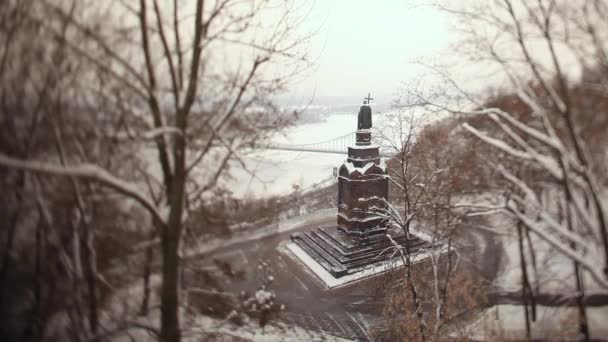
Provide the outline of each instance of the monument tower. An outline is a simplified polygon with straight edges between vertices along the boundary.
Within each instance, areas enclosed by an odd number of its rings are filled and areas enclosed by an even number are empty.
[[[365,270],[372,269],[386,270],[393,253],[394,242],[400,245],[408,244],[413,251],[428,243],[411,234],[408,240],[402,232],[391,230],[386,216],[382,214],[388,203],[388,180],[387,169],[380,157],[379,146],[372,144],[372,111],[370,105],[371,98],[369,93],[359,110],[357,121],[356,141],[354,146],[348,146],[348,157],[338,170],[337,222],[336,226],[322,227],[303,233],[295,233],[291,235],[292,244],[288,244],[288,248],[320,277],[325,279],[319,272],[327,272],[335,279],[348,275],[365,277]],[[387,233],[391,235],[392,240],[386,237]]]
[[[352,237],[364,239],[370,236],[386,232],[387,220],[377,214],[385,207],[388,200],[388,179],[385,166],[381,161],[378,146],[372,144],[371,140],[372,116],[372,111],[369,104],[372,99],[368,94],[359,110],[357,123],[356,140],[355,146],[348,146],[348,158],[339,169],[338,176],[338,214],[337,223],[340,230]]]

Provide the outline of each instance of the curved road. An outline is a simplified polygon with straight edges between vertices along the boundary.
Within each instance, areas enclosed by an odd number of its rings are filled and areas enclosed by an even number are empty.
[[[378,290],[382,283],[382,277],[377,277],[332,289],[325,289],[320,280],[302,264],[296,260],[282,247],[292,233],[307,231],[319,226],[328,226],[335,225],[335,215],[315,219],[287,232],[281,232],[257,239],[234,243],[227,246],[218,248],[211,252],[192,257],[212,266],[214,259],[229,263],[233,268],[244,272],[244,278],[237,280],[230,280],[225,290],[235,293],[256,290],[261,283],[257,266],[263,261],[272,266],[274,279],[271,287],[276,293],[278,302],[284,304],[286,309],[278,318],[283,322],[353,340],[373,340],[370,332],[375,327],[381,327],[382,318],[383,292]],[[475,231],[462,236],[468,243],[482,249],[472,248],[470,257],[474,260],[483,261],[480,271],[486,279],[493,279],[497,272],[500,252],[500,247],[488,232]],[[485,240],[479,244],[479,239]]]

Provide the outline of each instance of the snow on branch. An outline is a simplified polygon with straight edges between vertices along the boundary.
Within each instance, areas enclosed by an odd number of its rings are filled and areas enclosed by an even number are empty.
[[[148,140],[153,140],[159,137],[169,135],[175,135],[180,137],[184,137],[183,131],[176,127],[170,126],[161,126],[139,133],[131,134],[133,133],[120,132],[115,134],[111,134],[112,138],[120,140],[131,140],[135,139]]]
[[[545,231],[541,226],[544,221],[534,221],[518,210],[517,205],[512,201],[507,204],[507,206],[516,217],[529,229],[538,235],[544,240],[571,259],[577,261],[583,267],[588,270],[593,278],[602,286],[608,288],[608,279],[605,278],[602,269],[602,265],[595,260],[587,258],[578,251],[572,249],[567,241],[562,240],[558,237]]]
[[[523,199],[519,196],[515,195],[511,195],[511,199],[518,204],[523,207],[533,205],[535,211],[529,215],[535,217],[545,224],[551,228],[550,231],[572,242],[577,244],[583,251],[587,250],[589,242],[584,239],[578,234],[574,233],[557,221],[541,207],[540,208],[540,203],[532,203]]]
[[[386,234],[385,236],[389,239],[391,244],[395,251],[397,251],[400,255],[402,257],[404,256],[403,249],[404,251],[404,247],[398,244],[393,238],[390,234]]]
[[[389,218],[401,224],[405,224],[406,220],[403,219],[400,214],[398,209],[391,203],[384,198],[375,196],[368,198],[361,198],[358,200],[362,202],[373,201],[378,201],[384,205],[380,207],[373,205],[368,209],[376,214],[380,214],[384,213],[383,217]]]
[[[498,108],[493,107],[475,111],[461,111],[458,113],[467,114],[474,114],[479,115],[486,114],[499,116],[500,118],[506,120],[510,124],[522,132],[531,137],[559,151],[563,151],[563,146],[557,137],[548,136],[548,135],[523,123],[507,112]],[[533,110],[540,111],[540,107],[534,105]],[[529,106],[531,104],[522,98]],[[521,99],[523,95],[519,95]]]
[[[532,148],[520,135],[516,133],[506,124],[499,118],[499,116],[492,112],[489,116],[508,136],[527,152],[532,155],[536,152]]]
[[[546,112],[524,93],[518,93],[519,97],[531,107],[533,111],[539,114],[543,120],[546,129],[549,133],[545,133],[526,124],[520,121],[511,114],[498,108],[488,108],[480,110],[466,111],[457,111],[456,113],[462,114],[479,115],[489,115],[494,121],[498,123],[501,129],[528,151],[533,149],[523,140],[514,137],[515,133],[498,119],[503,119],[512,126],[527,136],[531,137],[557,151],[564,159],[572,169],[581,174],[585,172],[585,168],[568,152],[563,144],[557,136],[551,123],[546,117]],[[556,161],[535,151],[529,157],[537,161],[546,168],[553,174],[557,167],[553,165],[557,165]],[[465,123],[465,128],[482,140],[488,142],[475,133],[470,130],[471,126]],[[503,150],[502,146],[492,145]],[[550,170],[546,165],[552,165]],[[516,150],[520,153],[525,152]],[[477,130],[481,134],[485,134]]]
[[[485,216],[498,214],[502,214],[506,211],[505,210],[504,208],[496,208],[498,209],[494,209],[480,210],[464,214],[468,217],[483,216]]]
[[[516,186],[524,193],[525,197],[534,202],[535,203],[539,203],[539,200],[535,193],[525,182],[514,175],[506,169],[501,165],[497,166],[497,171],[499,171],[503,177]]]
[[[453,204],[452,203],[451,208],[460,208],[479,209],[486,210],[492,210],[505,209],[504,205],[494,205],[478,204],[462,202],[458,202],[458,203]]]
[[[498,170],[507,180],[519,188],[524,195],[524,198],[517,195],[511,195],[511,199],[518,203],[521,207],[534,210],[534,215],[543,220],[546,224],[550,226],[555,233],[579,245],[584,249],[586,248],[587,242],[579,235],[572,232],[566,227],[565,227],[551,216],[542,205],[539,199],[531,188],[523,181],[505,169],[501,166],[499,166]]]
[[[551,137],[540,131],[527,125],[516,119],[508,113],[501,110],[495,110],[495,113],[499,115],[503,119],[527,135],[545,144],[561,152],[564,148],[560,140],[556,137]]]
[[[35,161],[26,161],[10,157],[4,154],[0,153],[0,165],[10,168],[19,169],[27,171],[75,177],[94,180],[108,187],[113,189],[126,196],[135,200],[145,207],[159,222],[165,222],[165,220],[160,214],[153,202],[141,194],[143,192],[134,185],[127,182],[116,177],[98,165],[85,163],[75,166],[62,166]]]
[[[493,138],[473,127],[467,123],[463,123],[463,127],[478,138],[486,143],[499,149],[512,156],[523,160],[534,161],[538,162],[538,164],[549,172],[552,176],[558,180],[563,180],[563,175],[557,163],[554,159],[538,154],[532,154],[514,148],[500,139]]]
[[[182,130],[176,127],[168,126],[163,126],[161,127],[155,128],[145,132],[142,134],[142,138],[151,140],[154,139],[159,136],[164,135],[170,135],[175,134],[173,135],[183,136],[183,134]]]
[[[496,205],[476,204],[470,203],[460,202],[449,206],[453,209],[458,209],[462,208],[467,209],[465,215],[469,217],[490,215],[506,213],[505,212],[506,207],[503,205]]]
[[[524,152],[516,149],[501,140],[490,137],[486,134],[473,127],[467,123],[463,123],[463,127],[478,138],[483,141],[511,155],[520,159],[527,160],[531,160],[531,156]]]

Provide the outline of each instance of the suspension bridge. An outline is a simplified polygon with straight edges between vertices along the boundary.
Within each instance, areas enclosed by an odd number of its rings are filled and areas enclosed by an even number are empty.
[[[261,149],[276,150],[304,152],[326,153],[339,154],[348,154],[348,146],[355,146],[356,138],[355,132],[354,132],[328,140],[319,142],[303,144],[284,144],[272,143],[265,145],[257,146]],[[380,147],[380,155],[383,157],[389,157],[395,152],[390,148],[384,147],[376,141],[377,140],[372,138],[372,143]]]

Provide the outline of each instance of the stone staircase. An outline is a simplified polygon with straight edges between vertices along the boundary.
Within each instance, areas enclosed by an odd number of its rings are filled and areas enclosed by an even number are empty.
[[[363,240],[350,237],[340,231],[335,227],[320,227],[314,230],[304,233],[296,233],[291,236],[291,240],[301,248],[331,274],[337,278],[360,271],[372,265],[386,261],[398,256],[393,243],[385,235],[372,237]],[[391,235],[394,241],[401,246],[409,248],[410,253],[414,253],[424,247],[429,247],[430,243],[411,234],[409,240],[402,234],[400,235]]]

